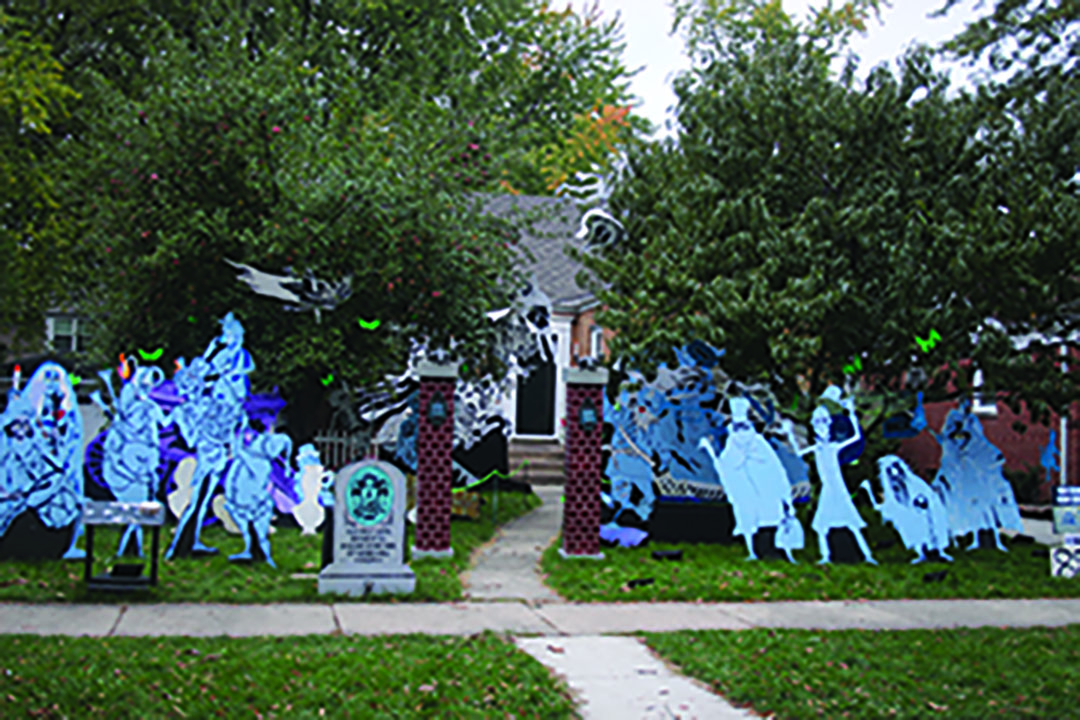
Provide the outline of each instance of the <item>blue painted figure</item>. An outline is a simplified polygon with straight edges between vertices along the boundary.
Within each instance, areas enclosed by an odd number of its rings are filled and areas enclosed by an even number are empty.
[[[270,488],[274,458],[284,457],[287,463],[293,446],[291,440],[286,434],[269,432],[257,434],[250,430],[246,417],[242,416],[239,437],[235,445],[235,456],[225,476],[224,484],[225,506],[233,520],[240,528],[245,540],[245,548],[241,553],[230,556],[229,561],[251,560],[252,533],[256,536],[266,560],[272,567],[276,567],[272,559],[268,535],[274,506]]]
[[[243,346],[244,330],[241,323],[229,312],[221,322],[222,332],[207,348],[202,358],[210,367],[205,381],[212,383],[222,379],[238,403],[250,396],[250,382],[248,375],[254,370],[255,366],[250,354]]]
[[[82,559],[86,554],[75,546],[83,531],[81,516],[83,501],[83,426],[76,395],[67,371],[56,363],[45,362],[36,370],[26,389],[30,404],[34,408],[39,432],[39,442],[43,444],[45,454],[63,469],[49,492],[39,492],[30,498],[30,506],[35,507],[43,524],[51,528],[60,528],[75,524],[70,546],[62,557],[66,559]]]
[[[848,410],[856,435],[840,443],[831,441],[832,415],[826,407],[818,406],[811,415],[816,443],[797,452],[801,456],[813,451],[822,488],[811,527],[817,535],[821,557],[819,564],[831,563],[831,554],[827,538],[829,530],[835,528],[848,528],[854,536],[868,563],[876,564],[861,531],[865,524],[854,505],[845,485],[840,466],[840,454],[845,447],[860,442],[862,438],[861,428],[854,414],[854,400],[850,396],[840,403]],[[822,397],[832,399],[836,398],[835,386],[831,386]],[[796,441],[789,425],[789,441],[797,448]]]
[[[46,362],[39,367],[25,388],[19,390],[18,370],[8,397],[8,405],[0,421],[3,431],[0,435],[0,536],[17,517],[28,510],[35,510],[43,525],[50,528],[62,528],[74,525],[71,543],[62,557],[75,560],[85,556],[83,551],[77,549],[76,543],[81,533],[82,483],[82,423],[75,394],[66,371],[56,363]]]
[[[1057,446],[1057,435],[1056,431],[1051,431],[1048,443],[1043,449],[1041,453],[1041,464],[1046,471],[1046,478],[1045,482],[1049,485],[1051,482],[1051,472],[1061,470],[1057,460],[1059,456],[1059,450]]]
[[[864,480],[860,486],[867,492],[874,507],[899,533],[905,547],[918,553],[912,564],[926,561],[926,553],[935,552],[948,562],[953,560],[945,552],[951,541],[947,513],[942,498],[921,478],[911,471],[904,461],[893,454],[879,459],[879,476],[883,491],[884,502],[877,502],[869,481]]]
[[[201,529],[214,491],[223,477],[231,451],[234,447],[238,428],[245,419],[242,407],[233,392],[234,386],[228,378],[218,378],[211,391],[209,403],[198,427],[194,440],[197,462],[195,474],[192,484],[192,496],[178,524],[174,538],[166,554],[166,559],[172,558],[186,526],[195,517],[192,551],[212,555],[218,550],[201,543]]]
[[[143,502],[155,499],[158,481],[158,467],[161,461],[160,429],[169,423],[160,406],[149,398],[150,391],[164,380],[164,374],[158,367],[139,367],[133,359],[128,359],[125,370],[131,377],[124,382],[118,397],[114,392],[111,381],[111,369],[99,373],[105,383],[113,402],[111,408],[103,402],[99,390],[93,393],[92,398],[105,412],[111,423],[105,438],[103,476],[106,484],[119,502]],[[117,554],[121,554],[133,535],[138,553],[142,557],[142,527],[134,523],[128,527],[121,539]]]
[[[704,437],[699,440],[699,446],[709,455],[732,506],[735,519],[734,535],[743,537],[749,552],[748,560],[757,560],[753,545],[753,537],[760,528],[772,526],[777,527],[776,546],[793,562],[792,550],[802,548],[802,531],[790,525],[799,521],[795,518],[790,484],[782,464],[773,449],[757,431],[749,419],[750,402],[743,398],[732,398],[730,402],[732,419],[726,445],[718,457],[709,439]]]
[[[888,418],[883,425],[883,434],[884,438],[899,439],[914,437],[921,433],[927,426],[923,402],[923,392],[917,392],[916,406],[912,414],[902,413]]]
[[[654,432],[652,424],[656,416],[650,411],[656,407],[649,404],[659,400],[649,388],[642,388],[633,401],[627,391],[620,392],[620,408],[617,412],[612,408],[605,397],[605,417],[611,417],[615,430],[612,440],[612,452],[605,473],[612,483],[612,501],[617,508],[614,523],[627,509],[633,512],[643,521],[648,521],[656,498],[652,486],[653,478],[652,455],[655,447],[653,442]]]
[[[951,410],[947,415],[941,433],[934,433],[942,447],[942,461],[934,485],[943,494],[948,512],[951,532],[954,539],[970,532],[974,534],[972,544],[966,549],[972,550],[980,547],[979,530],[992,531],[997,549],[1007,551],[1000,539],[1000,530],[1023,532],[1024,528],[1012,488],[1002,472],[1005,460],[1003,454],[985,438],[981,423],[972,412],[970,399],[964,399],[958,409]]]

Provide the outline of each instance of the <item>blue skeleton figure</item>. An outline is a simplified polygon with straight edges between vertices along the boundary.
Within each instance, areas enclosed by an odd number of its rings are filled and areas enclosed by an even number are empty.
[[[974,534],[972,544],[966,549],[973,550],[980,546],[979,530],[990,530],[994,536],[996,547],[1002,551],[1007,551],[1000,539],[999,530],[1012,530],[1023,533],[1023,524],[1011,485],[1002,473],[1005,459],[1002,453],[985,438],[981,423],[971,410],[971,401],[965,398],[959,409],[951,410],[947,415],[941,433],[933,432],[942,447],[942,458],[939,472],[933,484],[945,500],[953,540],[970,532]]]
[[[225,506],[230,515],[240,528],[245,540],[245,547],[242,552],[229,557],[230,561],[251,560],[252,533],[256,536],[266,560],[273,567],[277,567],[272,560],[268,535],[274,507],[270,486],[274,459],[284,457],[287,464],[291,454],[292,442],[288,435],[269,432],[257,434],[250,430],[246,416],[241,420],[239,436],[235,446],[235,456],[225,476],[224,484]]]
[[[227,378],[220,378],[214,385],[210,393],[210,399],[197,427],[194,442],[197,461],[195,475],[192,482],[192,498],[179,521],[174,538],[166,554],[166,559],[172,558],[185,528],[194,514],[195,520],[192,550],[210,554],[216,553],[217,549],[202,544],[200,539],[202,526],[214,491],[223,477],[236,437],[236,430],[245,419],[241,404],[235,396]]]
[[[99,373],[115,402],[115,412],[103,403],[100,392],[95,391],[91,397],[105,412],[111,423],[105,439],[103,475],[106,483],[118,502],[143,502],[155,499],[158,481],[158,467],[161,461],[160,440],[160,429],[170,423],[161,407],[149,397],[149,393],[164,380],[164,373],[158,367],[139,367],[131,360],[133,370],[130,379],[125,382],[117,399],[111,383],[111,370]],[[138,554],[142,557],[142,527],[133,523],[128,527],[121,539],[117,554],[121,555],[130,538],[134,535]]]
[[[798,451],[799,457],[813,451],[822,487],[811,528],[817,533],[821,557],[819,564],[830,563],[831,557],[827,536],[830,529],[844,527],[851,531],[868,564],[877,564],[873,557],[861,531],[866,525],[859,514],[847,490],[840,468],[840,453],[848,446],[858,443],[862,440],[861,428],[855,415],[854,399],[849,396],[842,403],[848,412],[855,432],[854,436],[839,442],[833,441],[831,431],[833,419],[828,409],[821,405],[812,412],[812,423],[816,440],[815,444]],[[798,447],[791,425],[788,423],[789,441],[793,447]],[[831,388],[821,397],[826,398],[835,397],[836,393]]]
[[[43,524],[51,528],[66,527],[75,523],[71,544],[63,556],[66,559],[83,559],[86,553],[76,548],[76,544],[83,531],[81,516],[83,501],[83,425],[74,390],[66,371],[56,363],[46,362],[39,367],[27,387],[27,393],[36,413],[40,442],[44,444],[46,454],[64,469],[62,479],[55,486],[55,493],[46,500],[35,505]]]
[[[913,473],[903,460],[892,454],[879,459],[879,474],[885,501],[877,503],[870,482],[865,480],[860,485],[870,497],[871,503],[882,516],[885,522],[891,523],[899,533],[904,544],[910,550],[916,550],[918,554],[911,564],[924,562],[928,552],[937,552],[944,560],[953,561],[945,552],[951,540],[947,513],[942,499],[926,482]]]

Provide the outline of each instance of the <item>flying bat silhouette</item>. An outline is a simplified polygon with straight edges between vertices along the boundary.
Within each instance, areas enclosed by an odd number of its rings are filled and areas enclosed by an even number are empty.
[[[337,283],[332,283],[315,278],[309,269],[302,279],[290,268],[285,269],[288,274],[284,276],[270,274],[227,259],[225,261],[241,271],[237,278],[246,283],[255,293],[287,302],[285,310],[295,312],[313,311],[317,322],[321,321],[320,312],[333,310],[352,295],[351,275]]]

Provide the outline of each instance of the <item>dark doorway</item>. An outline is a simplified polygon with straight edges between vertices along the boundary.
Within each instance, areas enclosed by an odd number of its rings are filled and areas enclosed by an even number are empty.
[[[555,389],[556,367],[553,362],[543,364],[532,370],[527,378],[518,378],[516,410],[516,423],[515,432],[519,435],[537,435],[552,436],[555,431]]]

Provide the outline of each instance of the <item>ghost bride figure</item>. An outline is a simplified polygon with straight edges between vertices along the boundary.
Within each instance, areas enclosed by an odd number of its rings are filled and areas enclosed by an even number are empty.
[[[867,562],[877,565],[861,532],[866,524],[859,514],[847,490],[840,468],[839,453],[847,446],[859,442],[862,436],[860,426],[855,416],[853,399],[849,396],[841,403],[849,412],[856,435],[841,442],[830,442],[831,413],[826,407],[820,406],[813,411],[812,421],[816,443],[797,452],[801,456],[813,451],[822,488],[811,527],[817,535],[822,558],[817,564],[825,564],[832,561],[828,543],[828,533],[830,529],[845,527],[852,532]],[[831,385],[821,397],[835,401],[840,395],[839,388]],[[794,447],[798,447],[789,422],[787,426],[789,440]]]
[[[708,453],[732,506],[735,519],[734,536],[742,535],[749,551],[748,561],[757,559],[753,546],[753,537],[761,527],[777,526],[776,547],[785,553],[789,561],[795,562],[791,550],[803,548],[801,527],[794,513],[791,489],[785,469],[773,449],[749,420],[750,403],[742,398],[734,398],[730,400],[731,422],[725,447],[718,458],[707,436],[700,439],[699,446]]]

